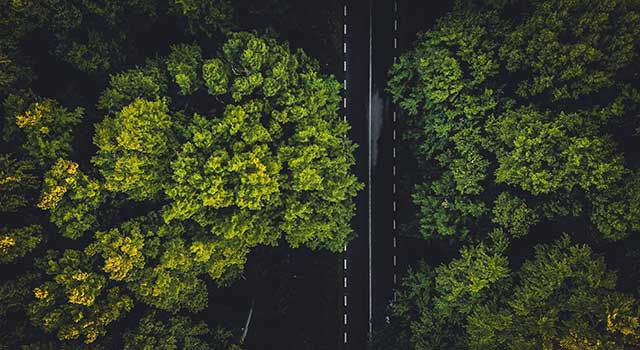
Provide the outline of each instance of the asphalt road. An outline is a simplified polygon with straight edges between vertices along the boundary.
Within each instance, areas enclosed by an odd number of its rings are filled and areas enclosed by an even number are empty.
[[[428,253],[428,246],[420,239],[401,237],[400,232],[401,219],[407,217],[402,213],[410,207],[409,189],[402,190],[402,170],[411,166],[406,164],[411,161],[401,142],[402,115],[385,91],[388,71],[395,59],[415,42],[416,33],[427,29],[452,6],[450,1],[398,0],[345,0],[346,11],[344,19],[346,99],[345,104],[345,114],[352,127],[350,136],[359,146],[356,155],[356,173],[359,179],[365,183],[365,188],[356,199],[357,211],[353,224],[357,237],[351,241],[345,254],[343,289],[343,349],[367,349],[370,337],[382,323],[387,322],[388,309],[394,300],[394,291],[408,265]]]

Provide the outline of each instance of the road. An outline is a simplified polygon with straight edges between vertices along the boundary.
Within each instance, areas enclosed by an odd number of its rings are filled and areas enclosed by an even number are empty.
[[[428,28],[451,7],[451,1],[389,0],[345,0],[344,23],[344,70],[345,88],[344,113],[352,128],[349,135],[359,146],[356,155],[356,173],[359,179],[365,183],[365,188],[356,199],[356,215],[353,224],[357,237],[349,243],[344,255],[343,268],[343,349],[369,349],[369,340],[381,323],[387,322],[388,310],[395,297],[394,292],[408,263],[425,254],[425,241],[399,236],[400,221],[404,216],[398,214],[408,209],[409,191],[401,189],[401,174],[409,158],[401,142],[401,113],[392,103],[389,95],[385,92],[388,70],[400,53],[410,47],[418,32]]]

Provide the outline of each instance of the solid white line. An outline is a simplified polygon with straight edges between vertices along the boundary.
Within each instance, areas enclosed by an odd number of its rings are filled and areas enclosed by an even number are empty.
[[[368,287],[369,291],[368,300],[368,309],[369,313],[368,318],[368,339],[371,340],[372,334],[372,323],[373,315],[372,308],[373,304],[372,299],[372,231],[372,196],[371,192],[372,174],[372,153],[371,149],[372,125],[372,31],[372,1],[370,0],[369,5],[369,70],[368,75],[369,79],[368,94],[369,99],[368,104],[368,111],[369,113],[368,120],[368,188],[368,256],[369,260],[368,265],[369,270]]]

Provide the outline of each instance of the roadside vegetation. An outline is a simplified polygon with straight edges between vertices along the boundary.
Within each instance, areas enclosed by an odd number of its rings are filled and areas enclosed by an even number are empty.
[[[208,309],[210,289],[227,287],[244,276],[248,256],[255,248],[283,246],[340,252],[353,234],[349,223],[354,213],[353,198],[362,187],[351,172],[355,146],[346,136],[349,126],[339,115],[341,86],[315,58],[281,40],[274,28],[245,28],[240,19],[255,16],[254,11],[275,17],[271,8],[238,7],[226,0],[186,1],[52,1],[9,1],[0,3],[0,97],[2,104],[2,149],[0,160],[0,261],[3,265],[0,292],[0,349],[240,349],[239,325],[217,318],[219,324],[207,324],[200,319],[215,319],[216,310]]]
[[[416,212],[413,223],[406,226],[405,234],[437,242],[448,250],[440,265],[417,264],[409,271],[401,287],[398,302],[392,307],[392,325],[381,333],[379,348],[398,349],[637,349],[640,345],[639,275],[640,229],[640,84],[640,1],[537,0],[533,1],[461,1],[431,29],[421,34],[414,47],[403,55],[390,71],[389,91],[403,112],[405,141],[411,146],[418,172],[410,175]]]

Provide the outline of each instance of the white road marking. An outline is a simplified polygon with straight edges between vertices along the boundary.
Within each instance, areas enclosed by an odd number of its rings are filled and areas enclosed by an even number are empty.
[[[397,47],[397,38],[394,38],[394,49],[398,48]]]
[[[344,277],[344,288],[348,287],[347,286],[347,277]]]
[[[344,270],[347,270],[347,260],[345,257],[344,262]]]
[[[396,156],[396,148],[394,145],[393,150],[393,157],[395,160]]]
[[[393,194],[397,193],[396,192],[396,185],[397,184],[393,183]]]
[[[344,305],[346,308],[347,304],[347,295],[344,295]]]
[[[393,283],[394,285],[397,284],[397,276],[395,272],[393,275]]]
[[[345,312],[344,317],[344,324],[347,325],[347,315]]]
[[[346,72],[347,68],[347,63],[345,59],[343,62],[343,71]]]
[[[347,23],[343,24],[343,34],[345,34],[346,36],[347,32],[347,24],[345,24]]]
[[[397,118],[397,114],[395,110],[393,113],[393,121],[396,122]]]
[[[347,342],[347,333],[345,330],[344,335],[344,344],[348,343]]]
[[[397,60],[397,57],[394,57],[393,61],[394,63],[395,64]]]
[[[393,257],[393,266],[395,267],[397,264],[397,259],[395,254]]]
[[[344,5],[343,11],[345,18],[347,15],[347,7],[348,6]]]
[[[396,238],[394,235],[393,240],[393,247],[396,248],[397,243]]]
[[[347,102],[347,100],[345,96],[343,99],[343,107],[346,108]]]
[[[393,139],[395,142],[396,138],[396,131],[394,128],[393,133]]]
[[[394,2],[394,11],[397,12],[397,2],[398,1]]]
[[[396,221],[394,217],[393,222],[393,229],[396,230]],[[346,282],[346,277],[345,279],[345,284]]]
[[[343,81],[343,87],[346,92],[347,89],[347,82],[345,78]]]
[[[396,202],[394,199],[393,204],[393,211],[395,214],[396,210]],[[345,262],[346,264],[346,259]],[[346,270],[346,267],[345,268]]]
[[[397,19],[394,19],[394,31],[397,31]]]
[[[343,44],[343,53],[346,54],[347,50],[347,46],[346,42],[344,43]]]
[[[393,176],[397,175],[396,174],[396,167],[394,164],[392,168],[393,172]]]
[[[373,310],[373,294],[372,290],[373,286],[372,281],[372,193],[371,189],[372,179],[372,152],[371,148],[372,140],[372,38],[373,30],[372,25],[373,21],[372,12],[372,6],[369,6],[369,50],[368,75],[369,79],[368,94],[368,135],[367,139],[368,145],[368,181],[367,183],[368,189],[368,270],[368,338],[370,342],[372,338]]]

